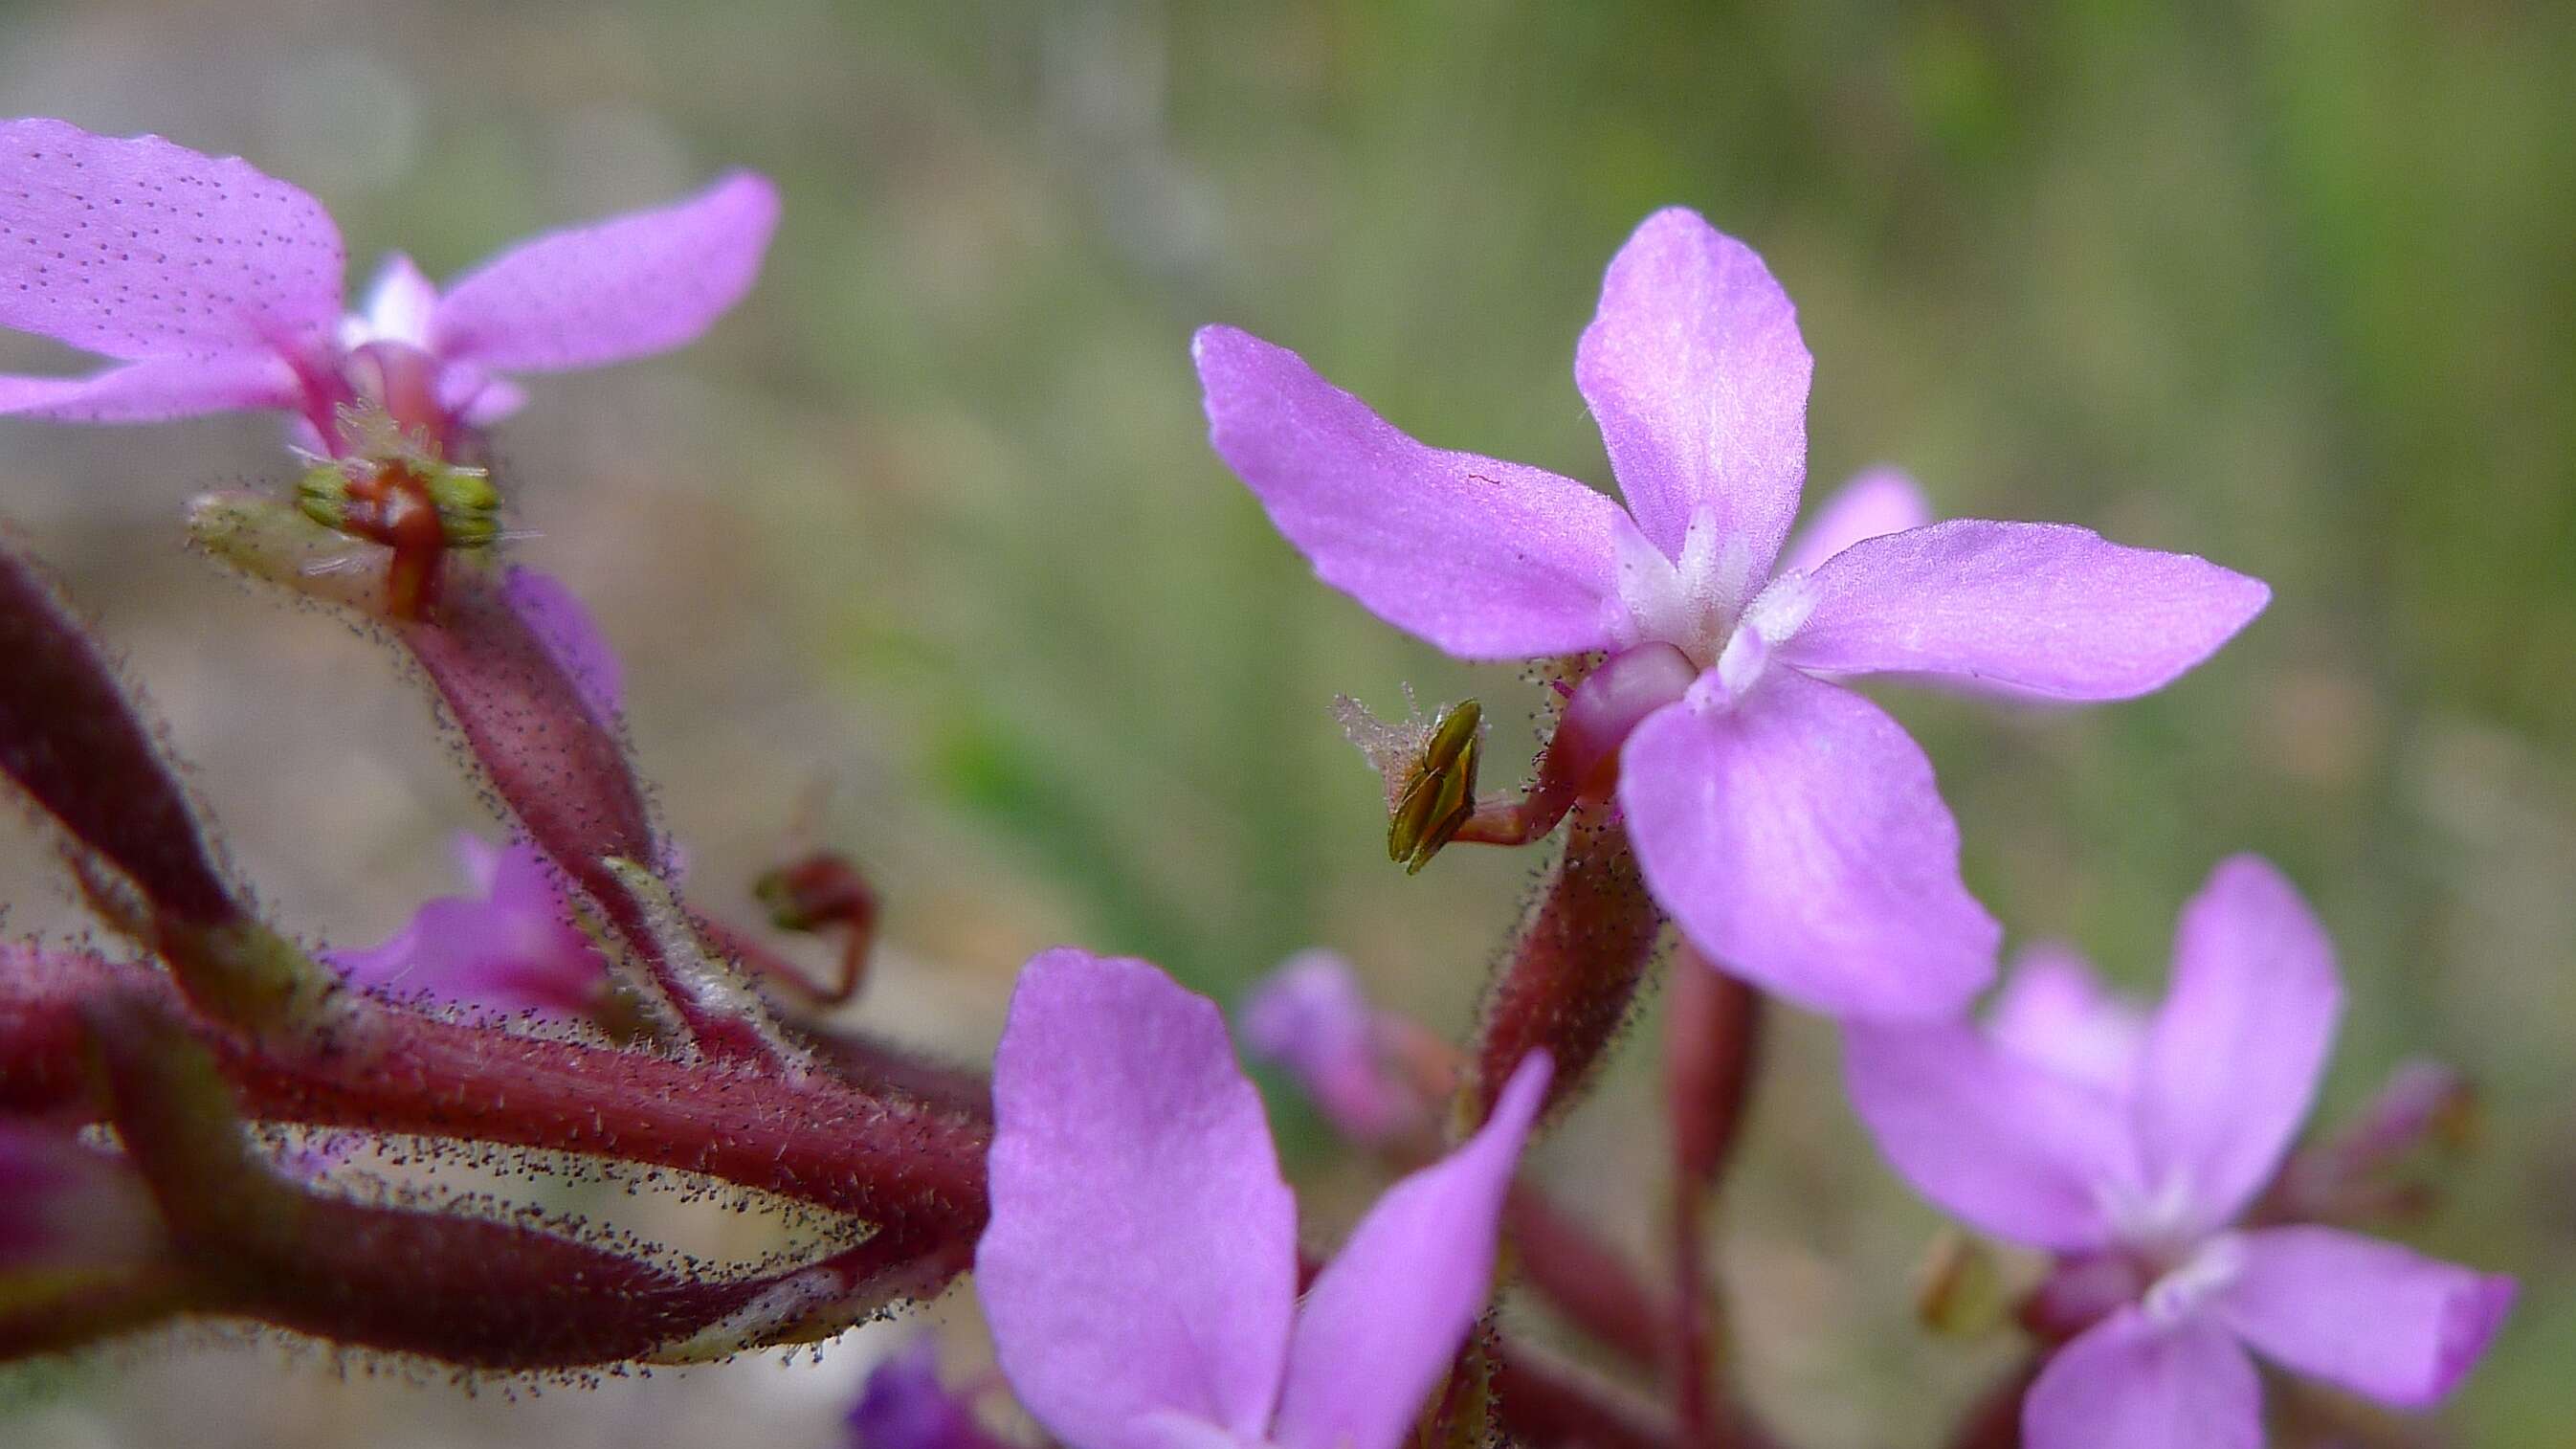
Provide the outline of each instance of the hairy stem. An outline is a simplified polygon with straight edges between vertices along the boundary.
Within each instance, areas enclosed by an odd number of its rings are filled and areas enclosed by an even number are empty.
[[[360,997],[356,1024],[329,1050],[282,1056],[265,1052],[185,1007],[157,972],[82,955],[0,947],[0,1107],[23,1112],[81,1111],[86,1100],[81,1067],[81,1003],[114,989],[140,993],[175,1011],[207,1048],[247,1114],[255,1119],[457,1139],[576,1153],[695,1172],[839,1211],[880,1226],[911,1223],[972,1239],[987,1215],[982,1164],[990,1126],[913,1100],[883,1098],[819,1072],[791,1079],[638,1051],[523,1036],[496,1025],[441,1020],[405,1007]]]
[[[1467,1118],[1481,1124],[1513,1069],[1531,1050],[1546,1049],[1556,1062],[1548,1104],[1551,1110],[1577,1097],[1624,1020],[1648,971],[1662,917],[1648,895],[1627,836],[1611,805],[1580,805],[1570,815],[1564,851],[1552,866],[1486,1001],[1472,1057]]]
[[[961,1255],[916,1232],[884,1232],[819,1263],[770,1273],[726,1277],[579,1240],[535,1224],[340,1200],[278,1175],[251,1150],[214,1059],[166,1003],[140,993],[118,992],[87,1002],[82,1011],[103,1066],[111,1122],[152,1191],[180,1259],[198,1283],[202,1311],[253,1318],[339,1343],[422,1355],[469,1367],[512,1371],[583,1366],[650,1357],[705,1357],[834,1330],[893,1296],[937,1291],[955,1271]]]

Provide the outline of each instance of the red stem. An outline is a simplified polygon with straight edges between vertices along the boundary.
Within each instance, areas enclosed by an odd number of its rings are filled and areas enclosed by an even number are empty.
[[[1668,1305],[1644,1285],[1627,1259],[1554,1203],[1542,1190],[1525,1182],[1515,1182],[1504,1200],[1503,1229],[1516,1250],[1523,1281],[1557,1308],[1570,1323],[1635,1365],[1651,1369],[1665,1358]]]
[[[349,1040],[291,1058],[267,1055],[187,1011],[165,978],[142,967],[113,965],[95,958],[11,948],[0,952],[0,1107],[21,1113],[83,1109],[80,1003],[116,988],[134,989],[177,1011],[210,1049],[248,1117],[460,1139],[587,1154],[696,1172],[841,1211],[876,1224],[932,1224],[971,1239],[987,1217],[982,1164],[990,1127],[919,1103],[882,1098],[821,1073],[789,1078],[671,1060],[652,1053],[522,1037],[500,1027],[442,1021],[396,1005],[367,1003]]]
[[[713,1055],[778,1066],[782,1057],[772,1031],[706,977],[727,968],[710,954],[703,963],[675,959],[668,937],[655,929],[652,907],[605,865],[611,857],[658,869],[659,840],[613,721],[598,718],[560,662],[506,599],[497,572],[458,572],[448,582],[435,618],[395,622],[393,632],[419,663],[499,795],[538,848],[598,906],[697,1045]]]
[[[152,1191],[175,1253],[197,1292],[194,1310],[250,1317],[337,1343],[424,1355],[470,1367],[506,1370],[569,1368],[661,1355],[712,1331],[716,1349],[740,1348],[799,1335],[817,1315],[832,1329],[897,1295],[936,1292],[964,1264],[963,1245],[915,1226],[884,1232],[818,1264],[729,1278],[567,1236],[551,1226],[342,1200],[277,1174],[251,1152],[212,1056],[162,999],[120,990],[83,1004],[118,1139]]]
[[[1542,1363],[1518,1346],[1498,1341],[1490,1350],[1495,1415],[1513,1443],[1534,1446],[1583,1446],[1587,1449],[1683,1449],[1671,1426],[1660,1424],[1609,1399],[1568,1369]]]
[[[1662,917],[1647,893],[1625,830],[1607,803],[1578,805],[1570,817],[1565,845],[1524,922],[1509,959],[1490,991],[1474,1048],[1473,1121],[1481,1124],[1510,1073],[1527,1053],[1542,1048],[1552,1053],[1556,1069],[1548,1091],[1551,1109],[1576,1097],[1629,1011],[1647,972]]]
[[[210,927],[240,918],[240,912],[206,849],[188,802],[100,650],[30,563],[0,547],[0,773],[5,773],[87,847],[116,866],[167,918]]]
[[[1571,687],[1536,767],[1536,777],[1523,799],[1504,805],[1480,805],[1451,838],[1456,841],[1507,846],[1527,845],[1550,832],[1579,801],[1605,802],[1616,783],[1619,752],[1627,736],[1648,715],[1683,696],[1699,672],[1679,650],[1664,644],[1647,644],[1609,658]]]
[[[1673,1161],[1669,1203],[1676,1291],[1666,1358],[1684,1436],[1692,1445],[1721,1445],[1733,1437],[1722,1430],[1719,1408],[1722,1396],[1712,1370],[1721,1333],[1715,1286],[1707,1278],[1705,1236],[1710,1207],[1740,1136],[1758,1055],[1760,996],[1743,983],[1712,968],[1685,946],[1671,973],[1666,1015],[1665,1075]]]

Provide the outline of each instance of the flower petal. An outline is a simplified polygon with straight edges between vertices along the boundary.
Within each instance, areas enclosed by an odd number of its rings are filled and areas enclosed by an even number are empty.
[[[0,413],[91,423],[157,422],[236,410],[289,408],[299,401],[298,383],[292,368],[278,355],[265,351],[223,352],[204,359],[168,358],[122,364],[79,378],[0,376]]]
[[[371,287],[362,313],[342,320],[341,341],[344,349],[352,350],[372,342],[394,342],[425,351],[431,349],[431,330],[439,299],[436,287],[407,255],[396,252],[385,259]]]
[[[1856,542],[1819,567],[1814,576],[1815,607],[1781,656],[1799,667],[1836,674],[1895,672],[1957,677],[1996,691],[2060,700],[2117,699],[2151,692],[2203,660],[2259,613],[2270,597],[2266,585],[2197,557],[2120,546],[2086,529],[2064,525],[1956,520]]]
[[[622,665],[584,604],[559,578],[521,565],[510,570],[504,585],[505,599],[572,682],[585,705],[602,724],[615,722],[622,697]]]
[[[1378,418],[1360,399],[1332,385],[1294,353],[1235,329],[1209,326],[1192,343],[1215,450],[1250,487],[1282,534],[1309,559],[1320,579],[1349,593],[1381,618],[1463,658],[1522,659],[1586,651],[1612,643],[1605,611],[1617,596],[1614,575],[1616,502],[1580,484],[1534,468],[1424,446]]]
[[[2213,1301],[2213,1311],[2257,1350],[2287,1367],[2398,1407],[2427,1408],[2449,1393],[2479,1360],[2517,1294],[2514,1280],[2431,1259],[2396,1245],[2325,1227],[2295,1226],[2243,1234],[2243,1265],[2235,1281]]]
[[[1853,544],[1871,538],[1925,526],[1934,521],[1930,505],[1915,482],[1907,474],[1892,468],[1877,468],[1856,476],[1833,494],[1790,541],[1782,556],[1779,572],[1810,572]]]
[[[329,336],[339,317],[344,258],[338,229],[316,199],[235,157],[211,158],[153,135],[123,139],[98,136],[56,119],[24,119],[0,123],[0,324],[122,359],[185,358],[201,362],[248,349],[286,353]]]
[[[1379,1200],[1314,1284],[1297,1318],[1272,1442],[1289,1449],[1395,1449],[1450,1366],[1470,1326],[1491,1297],[1501,1203],[1545,1093],[1551,1065],[1543,1051],[1522,1059],[1483,1129],[1446,1159],[1403,1178]]]
[[[1060,948],[1039,954],[1023,969],[994,1065],[996,1133],[989,1160],[992,1218],[977,1251],[977,1285],[1002,1369],[1024,1407],[1061,1440],[1080,1449],[1152,1449],[1164,1441],[1155,1416],[1178,1412],[1255,1441],[1267,1426],[1279,1387],[1295,1298],[1295,1204],[1279,1172],[1259,1097],[1236,1065],[1218,1009],[1145,963]]]
[[[1651,715],[1628,740],[1622,754],[1619,795],[1645,876],[1656,897],[1697,945],[1725,968],[1814,1009],[1845,1015],[1918,1018],[1955,1013],[1992,978],[2000,929],[1960,882],[1957,831],[1922,752],[1894,720],[1855,693],[1782,669],[1772,669],[1735,710],[1712,714],[1694,698]]]
[[[1845,1079],[1854,1109],[1897,1171],[1925,1197],[1984,1232],[2013,1242],[2070,1253],[2100,1248],[2110,1240],[2103,1189],[2135,1181],[2134,1139],[2119,1100],[2010,1053],[1969,1025],[1891,1026],[1852,1022],[1845,1027]]]
[[[738,170],[685,201],[542,235],[503,252],[454,282],[437,305],[432,331],[439,356],[501,370],[550,370],[589,367],[658,353],[692,341],[742,298],[757,276],[780,209],[776,188],[763,177]]]
[[[2012,967],[1987,1019],[1987,1035],[2004,1049],[2040,1067],[2124,1100],[2130,1096],[2146,1033],[2147,1020],[2142,1009],[2106,990],[2084,958],[2064,946],[2044,945],[2026,949]]]
[[[2293,886],[2265,861],[2245,854],[2222,862],[2184,910],[2177,931],[2172,985],[2151,1026],[2139,1070],[2137,1107],[2145,1171],[2160,1191],[2179,1193],[2203,1229],[2224,1225],[2265,1184],[2307,1114],[2332,1041],[2342,997],[2331,943]]]
[[[608,964],[591,940],[571,923],[571,911],[548,864],[535,848],[520,842],[498,850],[466,836],[456,843],[460,862],[478,894],[428,900],[402,929],[375,947],[325,951],[325,959],[351,981],[399,996],[426,996],[500,1012],[530,1012],[557,1019],[577,1019],[589,1013],[607,976]]]
[[[2223,1329],[2200,1318],[2160,1327],[2135,1308],[2123,1310],[2070,1341],[2047,1362],[2024,1401],[2023,1442],[2032,1449],[2262,1449],[2261,1385],[2249,1357]]]
[[[936,1341],[926,1334],[885,1355],[870,1371],[860,1396],[845,1417],[850,1449],[990,1449],[998,1442],[981,1429],[968,1398],[945,1387],[940,1380]]]
[[[1255,1059],[1284,1066],[1339,1133],[1362,1143],[1382,1142],[1419,1124],[1425,1109],[1383,1057],[1376,1017],[1347,958],[1321,949],[1298,953],[1256,984],[1237,1012],[1242,1045]]]
[[[1628,507],[1650,539],[1676,559],[1693,514],[1706,513],[1729,544],[1740,544],[1750,561],[1750,583],[1765,578],[1796,513],[1805,470],[1805,412],[1813,363],[1798,332],[1793,304],[1756,253],[1685,208],[1669,208],[1648,217],[1609,264],[1596,314],[1578,344],[1576,380],[1598,424]]]

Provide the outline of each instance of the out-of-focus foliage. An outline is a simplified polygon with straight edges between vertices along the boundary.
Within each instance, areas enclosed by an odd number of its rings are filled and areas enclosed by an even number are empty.
[[[1480,697],[1497,723],[1489,783],[1526,757],[1526,685],[1438,660],[1316,584],[1205,447],[1185,350],[1191,327],[1225,319],[1292,346],[1416,435],[1608,482],[1569,364],[1603,262],[1653,206],[1685,202],[1758,247],[1795,297],[1817,366],[1811,470],[1819,488],[1877,460],[1912,468],[1947,513],[2080,521],[2137,544],[2202,552],[2274,584],[2272,611],[2209,667],[2152,700],[2056,717],[1902,697],[1962,823],[1970,880],[2017,937],[2069,936],[2138,985],[2156,979],[2174,907],[2221,853],[2262,850],[2306,888],[2342,943],[2353,1006],[2329,1097],[2349,1104],[2403,1054],[2439,1054],[2487,1085],[2488,1130],[2425,1244],[2526,1278],[2525,1306],[2450,1418],[2468,1444],[2521,1445],[2576,1418],[2564,1371],[2576,1343],[2576,555],[2576,9],[2551,4],[1957,5],[840,3],[550,5],[87,1],[0,11],[5,109],[243,152],[335,209],[362,270],[397,245],[443,276],[526,230],[671,196],[727,164],[769,171],[788,207],[769,274],[743,310],[677,359],[549,384],[501,436],[525,548],[591,598],[631,666],[634,729],[700,882],[749,879],[821,774],[840,784],[825,820],[880,879],[897,952],[871,1009],[971,1053],[989,1041],[1011,968],[1053,940],[1149,954],[1220,995],[1308,943],[1345,949],[1386,999],[1446,1028],[1463,1020],[1528,863],[1459,847],[1415,880],[1386,864],[1377,780],[1337,737],[1331,695]],[[179,503],[196,486],[287,476],[265,421],[117,432],[0,424],[0,501],[125,645],[282,920],[367,941],[439,888],[445,831],[476,816],[395,674],[333,627],[255,603],[176,551]],[[1923,1441],[1925,1395],[1964,1395],[1991,1358],[1913,1332],[1905,1276],[1933,1221],[1888,1182],[1838,1100],[1828,1032],[1806,1021],[1782,1031],[1726,1235],[1755,1395],[1817,1445]],[[1542,1158],[1587,1184],[1652,1180],[1636,1064]],[[12,930],[72,922],[41,850],[13,833],[0,850]],[[0,1391],[6,1414],[65,1411],[52,1384]],[[1602,1207],[1640,1239],[1652,1218],[1642,1198]],[[63,354],[12,338],[0,362],[48,366]],[[401,1395],[348,1412],[429,1413]]]

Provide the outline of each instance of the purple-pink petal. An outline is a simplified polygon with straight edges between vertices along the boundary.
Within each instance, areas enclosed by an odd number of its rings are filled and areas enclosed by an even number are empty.
[[[1922,752],[1898,724],[1860,695],[1775,668],[1736,708],[1720,713],[1692,698],[1651,715],[1628,740],[1623,752],[1618,793],[1639,858],[1654,895],[1699,948],[1726,969],[1813,1009],[1846,1016],[1919,1019],[1955,1013],[1992,978],[2001,929],[1965,889],[1959,875],[1957,831]]]
[[[1220,1012],[1146,963],[1060,948],[1039,954],[1023,969],[994,1064],[996,1133],[988,1161],[992,1217],[976,1253],[977,1286],[1004,1374],[1030,1414],[1073,1449],[1162,1449],[1175,1414],[1250,1441],[1266,1430],[1280,1385],[1296,1289],[1295,1204],[1280,1174],[1259,1097],[1236,1065]]]
[[[1747,552],[1751,584],[1765,576],[1795,516],[1805,471],[1805,414],[1813,363],[1797,329],[1794,306],[1757,254],[1687,209],[1669,208],[1647,218],[1609,264],[1595,317],[1577,347],[1576,380],[1598,424],[1624,497],[1646,536],[1677,559],[1693,514],[1706,514],[1719,537]]]
[[[2225,860],[2186,906],[2177,930],[2172,984],[2152,1024],[2139,1069],[2137,1107],[2143,1164],[2155,1190],[2180,1192],[2203,1229],[2227,1223],[2265,1185],[2308,1112],[2329,1051],[2342,999],[2331,942],[2293,886],[2270,864],[2247,854]]]
[[[2054,700],[2113,700],[2151,692],[2202,661],[2260,612],[2270,596],[2265,584],[2195,557],[2126,547],[2068,525],[1958,520],[1859,541],[1821,565],[1813,576],[1815,606],[1795,636],[1781,645],[1781,657],[1801,668],[1839,675],[1885,672],[1949,677],[1984,689]]]
[[[208,361],[253,349],[290,354],[328,338],[339,317],[344,261],[340,234],[319,203],[298,188],[266,176],[241,159],[209,157],[155,136],[110,139],[51,118],[0,122],[0,324],[117,358]]]
[[[79,377],[0,376],[0,413],[84,423],[151,423],[232,411],[293,407],[300,397],[300,383],[293,369],[280,355],[265,351],[222,352],[202,359],[164,358],[127,363]]]
[[[2033,1449],[2262,1449],[2261,1384],[2251,1361],[2229,1333],[2200,1317],[2160,1326],[2135,1308],[2123,1310],[2069,1342],[2048,1361],[2024,1401],[2023,1443]]]
[[[426,902],[403,928],[375,948],[330,950],[324,957],[350,981],[398,996],[422,996],[504,1012],[526,1011],[549,1017],[578,1018],[596,1007],[609,967],[594,942],[576,926],[549,866],[533,847],[520,842],[500,850],[468,837],[458,842],[459,859],[477,894]]]
[[[2243,1234],[2243,1262],[2235,1281],[2212,1301],[2212,1311],[2257,1351],[2285,1367],[2402,1408],[2426,1408],[2448,1394],[2479,1360],[2513,1302],[2515,1281],[2428,1258],[2396,1245],[2325,1227],[2293,1226]]]
[[[620,710],[622,697],[622,665],[585,605],[566,585],[550,574],[521,566],[510,569],[504,587],[506,600],[572,682],[586,707],[602,723],[614,722]]]
[[[579,368],[632,359],[673,348],[694,339],[743,297],[756,278],[778,216],[779,200],[773,184],[750,172],[733,172],[687,200],[543,235],[513,247],[453,282],[437,306],[432,327],[433,350],[446,359],[505,371]]]
[[[1855,1111],[1896,1170],[1925,1197],[1982,1231],[2007,1240],[2065,1253],[2105,1247],[2113,1231],[2105,1212],[2106,1192],[2135,1182],[2136,1169],[2123,1101],[2018,1056],[1968,1025],[1882,1026],[1850,1022],[1845,1029],[1845,1078]]]
[[[2131,1094],[2148,1021],[2142,1008],[2107,991],[2084,958],[2064,946],[2042,945],[2025,950],[2009,971],[1988,1017],[1986,1032],[1999,1046],[2032,1064],[2125,1101]]]
[[[1442,1381],[1470,1327],[1491,1296],[1501,1205],[1545,1092],[1551,1064],[1542,1052],[1520,1062],[1484,1128],[1445,1160],[1407,1176],[1381,1198],[1315,1282],[1298,1314],[1271,1442],[1285,1449],[1393,1449],[1404,1440],[1430,1392]]]
[[[982,1429],[968,1400],[941,1384],[935,1340],[926,1335],[888,1354],[871,1370],[861,1394],[846,1416],[850,1449],[996,1449],[998,1442]]]
[[[1925,526],[1934,520],[1928,501],[1911,477],[1893,468],[1876,468],[1856,476],[1828,498],[1790,540],[1780,559],[1779,572],[1810,572],[1845,549],[1862,540]]]
[[[1290,959],[1255,986],[1238,1012],[1242,1045],[1256,1059],[1285,1066],[1338,1132],[1358,1142],[1377,1142],[1414,1124],[1422,1114],[1420,1102],[1394,1076],[1380,1046],[1377,1020],[1347,959],[1329,950],[1309,950]]]
[[[423,351],[431,350],[433,322],[439,300],[437,288],[407,255],[395,252],[382,263],[359,315],[344,320],[341,341],[348,349],[376,341],[396,342]]]
[[[1215,450],[1249,486],[1282,534],[1307,557],[1321,580],[1352,595],[1383,619],[1465,659],[1521,659],[1586,651],[1613,643],[1607,609],[1617,594],[1613,575],[1618,504],[1581,484],[1531,467],[1425,446],[1383,421],[1356,397],[1332,385],[1294,353],[1232,328],[1207,327],[1192,344]]]

